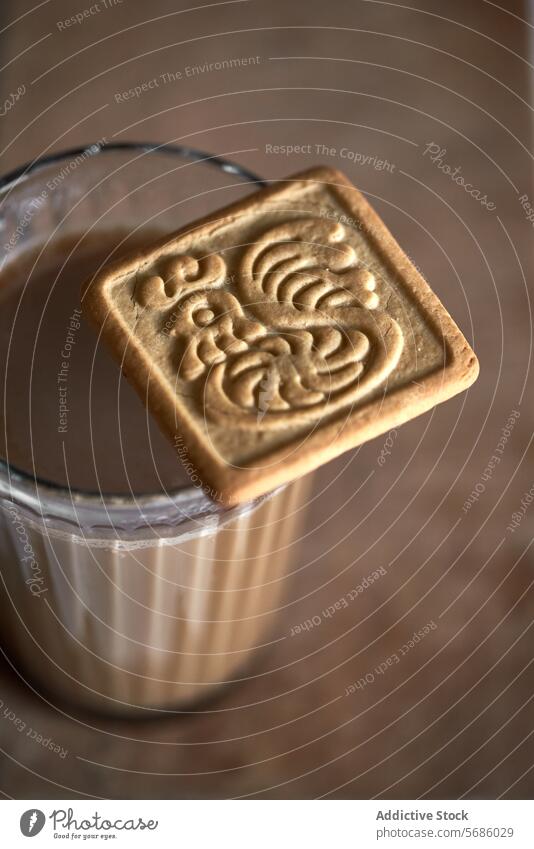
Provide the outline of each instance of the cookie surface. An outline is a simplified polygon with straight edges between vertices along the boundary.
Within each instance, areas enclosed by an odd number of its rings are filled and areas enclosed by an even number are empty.
[[[213,498],[229,504],[255,497],[408,420],[469,386],[479,373],[476,357],[454,322],[365,199],[339,171],[319,167],[286,180],[219,211],[139,253],[104,269],[85,287],[82,306],[176,450],[178,462],[195,469]]]

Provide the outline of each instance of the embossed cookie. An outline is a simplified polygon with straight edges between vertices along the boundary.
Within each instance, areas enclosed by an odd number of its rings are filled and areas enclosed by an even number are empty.
[[[337,170],[318,168],[290,178],[217,212],[137,254],[108,267],[84,288],[83,309],[98,329],[158,423],[176,447],[177,460],[194,467],[214,498],[229,504],[255,497],[316,467],[347,450],[423,412],[469,386],[476,379],[479,364],[463,335],[362,195]]]

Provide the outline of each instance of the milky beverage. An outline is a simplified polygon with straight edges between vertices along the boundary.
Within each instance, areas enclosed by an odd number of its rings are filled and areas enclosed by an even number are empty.
[[[111,258],[115,258],[133,245],[126,235],[118,233],[111,236],[84,238],[78,247],[76,237],[36,252],[28,251],[14,263],[8,263],[0,275],[0,372],[6,402],[0,414],[2,439],[1,454],[16,468],[54,483],[80,490],[111,493],[146,493],[170,490],[186,485],[188,480],[172,446],[162,435],[106,350],[103,343],[81,317],[80,284]]]
[[[108,524],[113,528],[116,495],[130,500],[149,493],[171,498],[178,490],[190,491],[191,482],[172,445],[161,435],[144,406],[81,313],[80,285],[106,262],[133,248],[127,235],[116,232],[60,241],[7,260],[0,273],[0,373],[2,388],[0,455],[17,471],[71,491],[72,519],[63,526],[49,522],[41,509],[27,510],[5,498],[1,500],[0,553],[3,581],[4,639],[17,664],[50,693],[109,711],[181,705],[209,694],[215,686],[232,678],[256,650],[263,634],[275,622],[303,493],[303,483],[295,483],[255,507],[228,514],[215,511],[211,529],[195,519],[177,527],[174,537],[148,526],[141,532],[119,538],[77,525],[78,492],[93,493],[105,508]],[[155,235],[143,233],[145,244]]]

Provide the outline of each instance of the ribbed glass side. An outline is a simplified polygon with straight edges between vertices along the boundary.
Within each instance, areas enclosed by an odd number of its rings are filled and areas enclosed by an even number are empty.
[[[268,639],[287,584],[288,564],[294,562],[298,529],[309,480],[302,478],[214,532],[187,539],[180,546],[155,539],[154,545],[130,551],[84,544],[61,535],[48,534],[33,523],[25,523],[19,512],[4,508],[0,510],[0,558],[3,598],[1,623],[5,641],[21,671],[51,695],[109,712],[129,712],[145,708],[174,708],[189,705],[209,695],[220,685],[233,679]]]

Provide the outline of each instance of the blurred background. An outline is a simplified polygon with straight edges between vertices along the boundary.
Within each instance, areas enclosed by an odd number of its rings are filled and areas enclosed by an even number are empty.
[[[306,0],[234,0],[192,5],[171,0],[5,1],[0,8],[0,104],[10,102],[0,118],[0,169],[4,172],[46,153],[99,140],[145,140],[186,144],[231,158],[265,178],[282,177],[321,162],[340,169],[364,192],[454,317],[480,358],[481,376],[469,392],[322,468],[316,476],[306,526],[293,556],[291,590],[276,623],[273,646],[258,653],[244,680],[197,710],[156,720],[123,721],[81,716],[41,698],[3,658],[0,662],[0,698],[25,722],[69,752],[59,759],[0,716],[0,792],[13,798],[173,798],[256,797],[526,798],[534,792],[533,697],[534,507],[524,499],[534,484],[531,355],[532,226],[526,204],[532,203],[532,5],[515,0],[500,4],[482,0],[409,0]],[[295,634],[295,627],[334,605],[376,569],[381,576],[346,606]],[[386,663],[421,629],[426,633],[393,665]],[[469,194],[453,177],[456,172],[473,187]],[[486,471],[501,440],[500,462]],[[85,10],[83,21],[68,25],[64,21]]]

